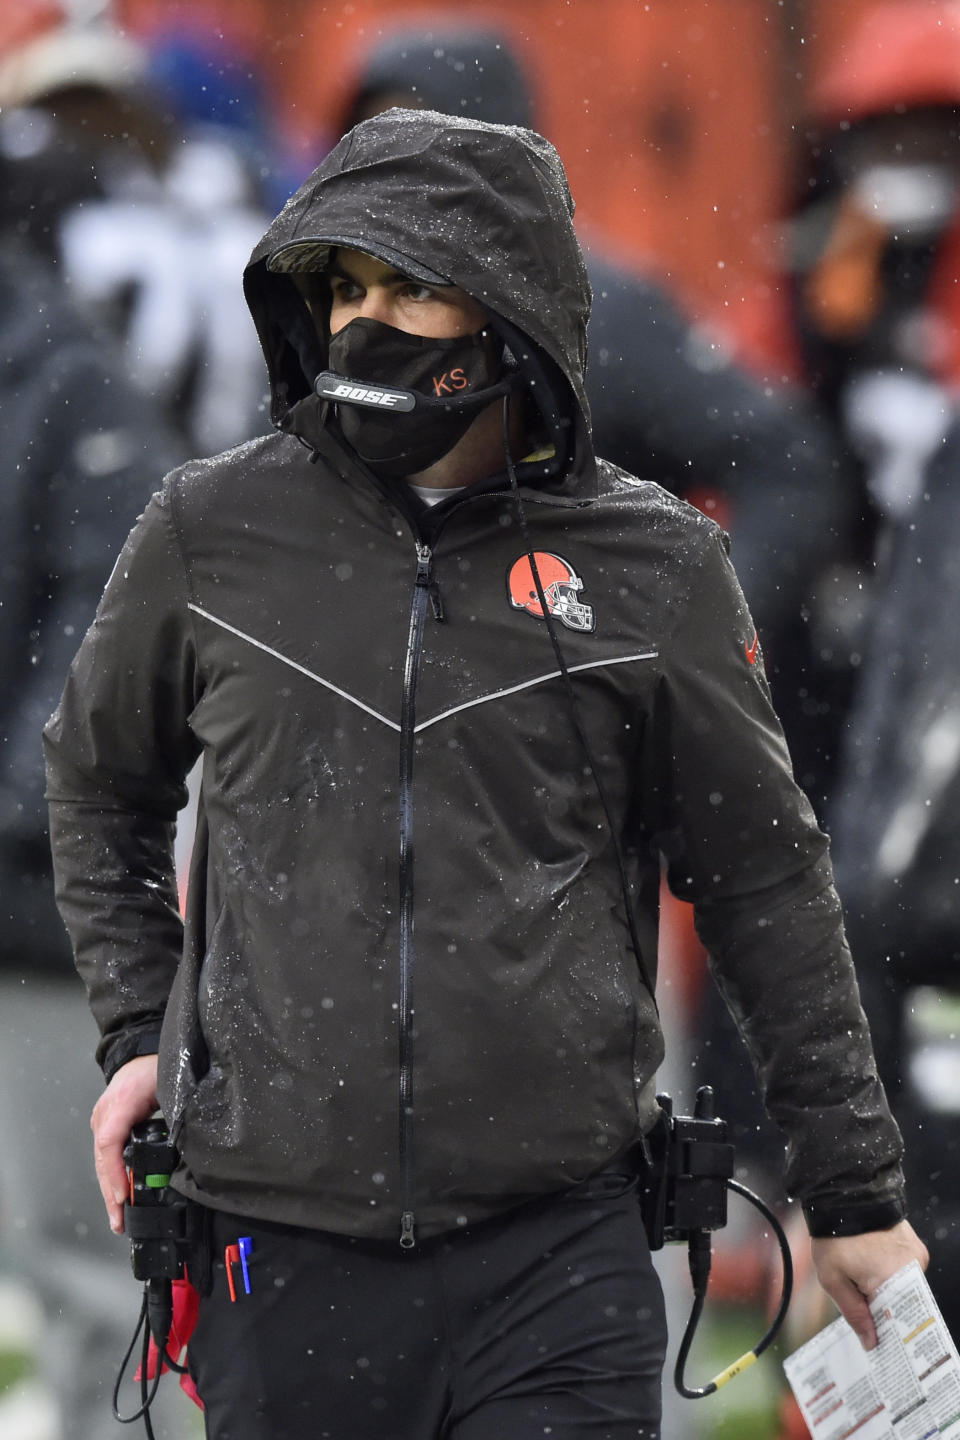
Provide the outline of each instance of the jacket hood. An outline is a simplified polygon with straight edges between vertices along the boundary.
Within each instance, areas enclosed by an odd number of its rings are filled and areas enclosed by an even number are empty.
[[[436,26],[400,26],[377,41],[361,56],[340,129],[345,132],[361,119],[367,104],[373,109],[379,97],[390,97],[397,103],[426,107],[443,113],[492,123],[530,127],[533,121],[533,103],[530,83],[507,40],[494,30],[467,25],[458,26],[442,20]]]
[[[509,344],[511,328],[533,344],[534,354],[516,356],[536,392],[545,370],[561,393],[561,405],[575,423],[577,451],[589,442],[589,411],[583,381],[591,293],[584,260],[572,223],[574,207],[563,166],[552,144],[531,130],[447,116],[436,112],[392,109],[359,124],[347,134],[287,203],[253,253],[244,276],[244,289],[266,358],[272,394],[271,417],[279,425],[295,404],[312,393],[313,378],[326,366],[326,339],[318,334],[289,271],[324,267],[327,246],[343,245],[363,250],[412,275],[454,283],[490,310],[492,322],[501,321]]]
[[[875,7],[857,24],[813,88],[810,106],[812,117],[827,125],[860,120],[894,111],[898,106],[910,109],[937,105],[960,106],[960,5],[952,4],[926,6],[911,0],[896,0]]]

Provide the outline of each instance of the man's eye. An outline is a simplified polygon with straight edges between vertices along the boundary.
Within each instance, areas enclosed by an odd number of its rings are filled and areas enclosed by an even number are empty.
[[[411,282],[404,287],[404,294],[409,298],[415,301],[425,301],[434,298],[434,290],[428,285]]]
[[[352,281],[342,280],[334,280],[332,284],[332,292],[335,299],[340,302],[344,302],[355,299],[360,295],[360,287]]]

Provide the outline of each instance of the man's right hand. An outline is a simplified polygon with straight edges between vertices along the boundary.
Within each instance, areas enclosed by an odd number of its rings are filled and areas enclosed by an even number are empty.
[[[128,1179],[122,1155],[133,1125],[150,1117],[157,1108],[157,1055],[138,1056],[124,1065],[114,1075],[93,1110],[90,1122],[94,1137],[95,1168],[111,1229],[118,1234],[124,1232],[123,1207],[128,1195]]]

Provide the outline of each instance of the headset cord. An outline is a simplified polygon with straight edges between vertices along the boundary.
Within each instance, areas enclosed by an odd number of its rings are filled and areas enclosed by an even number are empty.
[[[689,1390],[684,1383],[684,1370],[707,1294],[707,1284],[710,1279],[710,1230],[694,1230],[689,1237],[689,1271],[694,1288],[694,1302],[676,1360],[674,1383],[678,1392],[690,1401],[712,1394],[753,1364],[773,1342],[783,1323],[793,1292],[793,1261],[783,1226],[764,1201],[735,1179],[728,1179],[726,1186],[752,1203],[768,1220],[779,1242],[783,1265],[783,1279],[779,1305],[770,1327],[759,1344],[735,1361],[700,1390]],[[656,1009],[656,997],[643,955],[630,896],[628,874],[607,797],[582,724],[576,697],[544,591],[517,479],[517,474],[510,446],[510,396],[504,395],[504,450],[508,474],[538,600],[569,703],[570,715],[599,796],[616,857],[630,937],[640,974]]]
[[[148,1370],[151,1333],[148,1321],[148,1307],[149,1285],[145,1284],[140,1314],[133,1336],[121,1363],[112,1394],[112,1410],[114,1418],[121,1424],[128,1424],[142,1418],[148,1440],[155,1440],[149,1413],[157,1392],[165,1366],[182,1375],[187,1369],[173,1360],[164,1345],[157,1359],[156,1373],[151,1383],[148,1378]],[[141,1405],[132,1415],[124,1416],[119,1413],[119,1393],[123,1378],[142,1329],[142,1339],[140,1365],[140,1387]]]
[[[538,599],[565,690],[571,720],[585,757],[605,816],[616,859],[630,939],[640,974],[655,1009],[659,1015],[654,986],[646,965],[638,934],[625,862],[608,799],[595,762],[591,748],[581,722],[574,688],[559,642],[537,565],[532,541],[520,492],[510,444],[509,411],[510,393],[503,398],[502,414],[503,438],[507,471]]]
[[[774,1340],[784,1321],[793,1291],[793,1265],[787,1237],[777,1217],[759,1196],[735,1180],[727,1179],[727,1188],[744,1197],[762,1213],[775,1233],[780,1249],[782,1265],[781,1298],[774,1318],[760,1342],[717,1375],[702,1388],[688,1388],[684,1382],[684,1371],[691,1346],[704,1306],[710,1267],[710,1236],[708,1231],[696,1230],[689,1237],[689,1262],[694,1291],[694,1303],[679,1347],[674,1373],[675,1388],[682,1397],[692,1399],[703,1398],[713,1393],[752,1365]]]
[[[792,1295],[793,1269],[788,1241],[778,1219],[764,1201],[738,1182],[727,1178],[727,1187],[740,1194],[762,1212],[773,1228],[781,1250],[783,1272],[781,1298],[774,1320],[757,1346],[728,1367],[701,1389],[688,1389],[683,1382],[683,1374],[691,1344],[704,1307],[711,1262],[710,1232],[701,1229],[692,1232],[688,1240],[690,1269],[694,1290],[694,1303],[680,1346],[674,1374],[675,1387],[684,1398],[702,1398],[713,1393],[756,1361],[774,1340],[783,1322]],[[606,820],[616,858],[631,942],[641,976],[656,1009],[655,991],[643,957],[630,896],[626,866],[607,797],[588,741],[580,720],[575,692],[556,632],[539,574],[511,451],[509,428],[509,398],[508,394],[503,401],[503,437],[507,470],[538,599],[565,689],[572,723],[584,753]]]
[[[130,1424],[143,1417],[148,1440],[154,1440],[153,1433],[148,1412],[158,1389],[162,1368],[159,1364],[151,1387],[148,1383],[147,1369],[148,1365],[150,1333],[147,1317],[148,1299],[145,1285],[139,1318],[133,1336],[121,1363],[112,1394],[112,1409],[114,1417],[120,1424]],[[142,1340],[140,1373],[141,1407],[129,1416],[121,1415],[119,1409],[119,1391],[127,1366],[142,1330]]]

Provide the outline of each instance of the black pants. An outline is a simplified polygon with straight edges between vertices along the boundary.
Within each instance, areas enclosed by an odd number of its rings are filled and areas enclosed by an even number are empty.
[[[658,1440],[660,1384],[666,1337],[662,1292],[650,1258],[632,1180],[609,1172],[559,1197],[534,1203],[466,1230],[419,1243],[414,1250],[218,1214],[212,1215],[213,1283],[189,1346],[190,1367],[204,1403],[209,1440],[540,1440]],[[243,1236],[251,1238],[250,1294],[245,1294],[239,1265],[232,1265],[237,1299],[230,1299],[223,1253]]]

